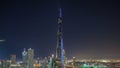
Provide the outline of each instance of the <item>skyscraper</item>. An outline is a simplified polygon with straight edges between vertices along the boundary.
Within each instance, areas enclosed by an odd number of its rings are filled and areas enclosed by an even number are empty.
[[[27,59],[28,55],[27,57],[27,52],[24,47],[24,51],[22,53],[22,57],[23,63],[27,63]]]
[[[26,68],[27,68],[27,61],[28,55],[26,49],[25,51],[25,47],[23,53],[22,51],[22,55],[23,67]]]
[[[34,68],[33,64],[34,62],[34,50],[30,48],[28,50],[28,64],[27,68]]]
[[[58,3],[59,16],[58,17],[58,26],[57,37],[57,41],[56,54],[56,62],[57,64],[55,65],[58,65],[58,68],[62,68],[64,66],[64,62],[63,49],[63,43],[62,30],[62,11],[61,4],[61,0],[59,0]]]

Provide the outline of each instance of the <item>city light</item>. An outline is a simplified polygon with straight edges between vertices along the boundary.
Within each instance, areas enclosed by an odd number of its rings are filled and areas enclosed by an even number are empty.
[[[80,5],[74,6],[78,4],[74,4],[73,3],[78,0],[71,0],[70,4],[73,4],[71,5],[69,7],[69,0],[65,3],[65,7],[62,8],[61,5],[62,0],[57,1],[61,1],[57,7],[55,5],[51,7],[51,3],[48,2],[47,5],[48,6],[46,9],[46,5],[37,4],[37,0],[36,2],[32,1],[26,1],[30,4],[25,5],[25,7],[23,3],[22,7],[18,4],[23,1],[20,0],[20,2],[16,0],[17,3],[7,3],[3,4],[4,8],[1,8],[2,13],[0,18],[3,23],[6,27],[2,26],[3,30],[0,31],[0,32],[4,31],[3,36],[5,35],[7,39],[0,39],[0,43],[6,46],[0,46],[0,52],[6,51],[6,54],[0,53],[3,57],[4,58],[4,54],[7,58],[3,59],[2,60],[0,55],[0,68],[120,68],[120,56],[119,59],[111,59],[107,58],[105,54],[109,53],[108,57],[114,56],[114,52],[119,52],[119,50],[117,50],[120,46],[116,42],[120,43],[119,36],[120,32],[116,32],[116,34],[112,33],[118,30],[119,31],[120,31],[116,26],[120,27],[116,24],[111,23],[111,17],[115,17],[109,15],[115,15],[109,13],[110,11],[105,13],[102,15],[103,11],[102,12],[103,7],[106,12],[106,6],[102,5],[104,4],[97,5],[98,0],[96,3],[89,2],[91,3],[87,5],[85,1],[84,3],[80,0]],[[43,25],[42,21],[48,22],[51,24],[52,21],[58,25],[54,28],[51,28],[51,29],[48,34],[47,32],[50,28],[48,24],[44,26]],[[46,11],[48,7],[50,10],[51,8],[58,12],[55,13],[50,16],[48,14],[53,12],[53,11]],[[63,20],[64,20],[68,23],[64,26],[74,27],[72,28],[65,27],[66,31],[63,30],[63,26],[64,22]],[[78,7],[80,6],[84,6],[84,9],[87,10],[85,14],[82,14],[85,12],[82,7],[81,7],[80,8],[80,10],[76,10],[74,9],[79,9]],[[112,46],[113,44],[109,43],[111,42],[116,44],[116,50]],[[57,32],[54,36],[54,37],[51,35],[47,36],[45,35],[51,34],[55,32]],[[112,30],[110,25],[114,25],[114,30]],[[50,38],[51,40],[48,42],[45,37]],[[44,9],[45,13],[39,12]],[[14,4],[16,8],[12,11]],[[56,50],[52,52],[52,54],[50,50],[50,49]],[[120,18],[118,18],[119,14],[116,13],[117,18],[114,19]],[[63,10],[65,14],[65,17],[63,17]],[[31,26],[29,22],[30,22],[34,23]],[[47,44],[41,44],[40,42],[45,43],[49,43]],[[67,11],[64,11],[64,8],[67,8]],[[63,36],[65,31],[66,33],[64,38]],[[42,10],[40,7],[45,6]],[[98,9],[99,6],[102,6],[102,8]],[[37,15],[41,16],[41,18],[40,19]],[[43,31],[47,31],[45,33],[41,32]],[[102,20],[103,24],[100,24]],[[110,24],[106,24],[107,21]],[[54,31],[54,29],[57,29],[57,31]],[[39,32],[33,32],[36,31],[39,30]],[[41,40],[37,39],[39,38],[43,39]],[[65,37],[65,45],[64,43],[64,39]],[[70,26],[70,22],[72,21],[71,25]],[[26,35],[23,33],[27,32]],[[52,45],[52,46],[47,47],[49,46],[47,45]],[[11,4],[13,6],[8,6]],[[81,4],[86,4],[85,6]],[[37,8],[36,12],[34,10]],[[13,16],[13,13],[17,13],[15,14]],[[110,39],[111,37],[112,41],[108,39]],[[1,19],[7,18],[4,20]],[[54,32],[51,32],[52,29]],[[51,44],[57,43],[54,45]],[[63,0],[63,2],[65,1],[67,0]],[[25,12],[24,14],[21,12]],[[31,16],[35,15],[35,17]],[[103,15],[108,15],[108,18],[107,16]],[[114,21],[112,22],[116,22],[118,21]],[[37,25],[33,25],[36,24],[37,21]],[[75,24],[79,23],[79,25]],[[40,27],[44,27],[43,29]],[[99,35],[99,39],[97,39],[98,37]],[[66,44],[66,40],[68,40],[67,42]],[[24,23],[28,22],[27,24]],[[44,29],[49,28],[46,30]],[[40,49],[37,51],[35,50]],[[113,11],[113,7],[112,10],[110,10]],[[4,24],[6,24],[7,21],[7,25]],[[116,5],[115,8],[117,7]],[[109,10],[112,8],[108,9]],[[118,10],[120,9],[115,9]],[[98,12],[99,14],[96,13]],[[34,13],[36,14],[31,14]],[[76,16],[75,18],[73,17]],[[22,21],[20,20],[23,19]],[[41,19],[40,21],[38,20]],[[109,19],[108,21],[106,20]],[[108,29],[109,26],[109,31]],[[17,36],[20,35],[22,36]],[[115,35],[117,36],[112,36]],[[116,40],[117,37],[117,42]],[[73,40],[76,39],[78,40]],[[29,46],[27,45],[30,44]],[[100,57],[102,56],[103,58]],[[37,27],[38,24],[38,28]]]

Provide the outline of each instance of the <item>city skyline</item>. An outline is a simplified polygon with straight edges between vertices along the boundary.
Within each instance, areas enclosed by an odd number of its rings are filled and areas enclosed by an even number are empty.
[[[118,12],[120,11],[119,7],[120,7],[118,3],[114,1],[86,1],[79,1],[75,0],[75,1],[70,0],[68,1],[62,1],[63,15],[63,29],[64,47],[66,54],[69,58],[74,56],[78,58],[111,58],[115,59],[116,58],[120,58],[120,53],[119,55],[120,47],[120,32],[119,21],[120,23],[119,17],[120,13]],[[33,0],[26,1],[20,0],[22,1],[5,1],[1,2],[1,13],[0,34],[0,38],[5,40],[4,42],[0,42],[0,59],[8,59],[10,54],[16,54],[18,58],[21,58],[22,52],[25,47],[26,49],[30,48],[34,49],[35,53],[35,57],[43,57],[48,56],[56,52],[56,48],[57,42],[56,44],[57,38],[57,22],[58,14],[57,1],[55,0],[50,0],[52,1],[47,0],[43,1],[31,1]]]

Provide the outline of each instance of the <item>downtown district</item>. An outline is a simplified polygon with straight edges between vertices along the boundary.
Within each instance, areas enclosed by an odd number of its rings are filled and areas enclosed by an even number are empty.
[[[61,68],[53,65],[56,63],[54,62],[55,58],[54,54],[50,55],[52,56],[44,57],[44,59],[37,57],[39,58],[34,58],[34,49],[28,48],[30,49],[25,50],[27,49],[23,49],[23,51],[21,55],[22,55],[22,60],[18,61],[17,59],[16,61],[16,55],[14,54],[10,55],[10,59],[8,60],[0,60],[0,68]],[[120,60],[111,60],[105,59],[107,60],[103,59],[78,59],[74,57],[68,60],[66,56],[64,54],[64,67],[60,67],[63,68],[120,68]]]

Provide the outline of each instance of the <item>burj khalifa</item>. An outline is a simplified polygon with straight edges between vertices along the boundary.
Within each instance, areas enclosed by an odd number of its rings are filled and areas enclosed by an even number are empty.
[[[56,59],[58,62],[58,68],[60,68],[64,66],[64,60],[63,47],[63,40],[62,27],[62,11],[61,4],[61,0],[59,0],[58,3],[58,9],[59,13],[58,20],[58,26],[57,37],[57,41],[56,54]]]

